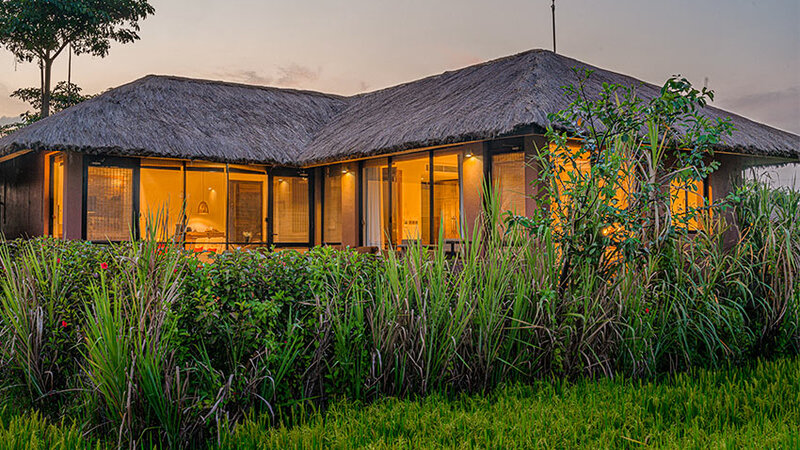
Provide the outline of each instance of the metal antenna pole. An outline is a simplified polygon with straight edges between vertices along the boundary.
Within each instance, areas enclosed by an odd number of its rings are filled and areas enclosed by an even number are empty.
[[[72,47],[71,43],[69,47],[68,60],[68,88],[70,84],[71,86],[71,67],[72,51]]]
[[[551,6],[552,14],[552,21],[553,43],[553,52],[556,53],[556,29],[555,8],[555,0],[552,0]]]

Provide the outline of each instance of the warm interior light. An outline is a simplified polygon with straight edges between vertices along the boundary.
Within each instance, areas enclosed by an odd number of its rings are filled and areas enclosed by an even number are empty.
[[[345,167],[343,167],[341,172],[342,174],[346,174],[348,173],[348,169]]]
[[[465,156],[467,157],[465,158],[470,158],[474,155],[470,152],[467,152]]]
[[[201,201],[198,206],[198,210],[197,213],[205,215],[209,214],[209,207],[207,203],[205,201]]]

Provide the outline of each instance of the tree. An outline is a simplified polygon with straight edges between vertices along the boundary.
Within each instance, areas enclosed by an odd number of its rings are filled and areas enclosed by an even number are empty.
[[[12,93],[10,97],[15,97],[29,104],[34,110],[20,114],[20,122],[8,124],[0,127],[0,137],[11,133],[42,118],[40,113],[41,107],[41,89],[33,87],[18,89]],[[51,106],[52,112],[57,112],[82,102],[93,97],[93,95],[85,95],[81,93],[82,89],[78,85],[64,81],[59,81],[52,90],[51,95]]]
[[[154,8],[145,0],[0,0],[0,44],[14,54],[19,60],[27,62],[38,61],[41,75],[40,116],[47,117],[51,111],[51,72],[54,61],[70,45],[74,54],[87,54],[103,57],[108,54],[112,41],[128,43],[139,39],[139,21],[154,13]]]
[[[729,120],[710,121],[701,111],[713,97],[713,91],[695,89],[687,79],[675,77],[668,79],[655,98],[647,100],[638,95],[635,88],[603,83],[598,93],[588,93],[587,81],[593,72],[576,70],[580,82],[564,89],[573,102],[567,108],[549,116],[550,124],[546,132],[550,144],[538,152],[543,207],[531,218],[511,216],[512,221],[534,231],[546,229],[550,231],[561,252],[560,290],[566,290],[573,276],[575,261],[588,266],[605,279],[610,279],[622,262],[642,259],[669,241],[669,236],[687,231],[690,223],[712,205],[704,205],[676,216],[670,208],[670,186],[690,191],[719,165],[705,159],[733,128]]]
[[[82,89],[78,85],[64,81],[59,81],[52,90],[50,98],[52,112],[57,112],[87,100],[93,97],[92,95],[85,95],[81,93]],[[41,90],[37,88],[32,87],[15,90],[11,95],[31,105],[33,109],[38,111],[27,111],[21,115],[24,124],[30,124],[42,118],[39,112],[41,109]]]

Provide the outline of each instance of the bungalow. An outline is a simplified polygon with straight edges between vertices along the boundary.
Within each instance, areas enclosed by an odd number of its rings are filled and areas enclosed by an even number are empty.
[[[604,82],[635,86],[643,97],[658,95],[658,87],[543,50],[534,50],[376,91],[349,97],[306,91],[151,75],[111,90],[0,139],[0,228],[7,238],[38,235],[97,241],[117,241],[139,236],[149,216],[165,208],[169,226],[162,228],[160,239],[178,239],[189,247],[218,251],[233,246],[307,247],[318,244],[375,247],[421,239],[425,244],[458,239],[479,214],[482,181],[489,178],[500,188],[503,206],[523,214],[533,212],[537,169],[525,162],[544,141],[548,115],[569,104],[560,87],[576,80],[572,67],[594,69],[588,89],[597,89]],[[731,180],[747,166],[800,161],[800,137],[709,106],[704,113],[711,117],[730,117],[737,130],[713,157],[722,165],[707,181],[702,195],[724,196],[731,188]]]

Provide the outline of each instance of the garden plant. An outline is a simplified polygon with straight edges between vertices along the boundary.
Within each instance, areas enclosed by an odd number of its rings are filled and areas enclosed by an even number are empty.
[[[731,129],[726,122],[708,123],[701,110],[714,93],[694,89],[685,79],[669,79],[656,100],[638,99],[635,90],[607,84],[601,92],[585,93],[580,84],[566,90],[575,99],[568,109],[552,116],[548,147],[540,149],[540,206],[532,217],[518,217],[500,210],[499,193],[485,186],[485,212],[468,227],[454,256],[442,246],[413,246],[402,253],[390,249],[377,256],[319,246],[306,252],[241,249],[218,254],[185,251],[179,242],[156,243],[154,225],[147,240],[105,245],[41,238],[3,242],[0,246],[0,371],[5,409],[25,412],[25,418],[3,418],[2,433],[18,430],[59,445],[153,446],[227,445],[275,425],[286,446],[294,423],[318,429],[315,412],[343,403],[351,408],[393,397],[397,402],[432,396],[424,407],[437,408],[436,402],[496,395],[518,405],[520,398],[560,398],[562,385],[626,389],[664,377],[690,384],[676,373],[755,364],[757,358],[785,358],[776,364],[785,380],[797,374],[800,345],[800,192],[771,188],[758,180],[742,181],[734,195],[676,213],[663,186],[673,184],[689,190],[715,169],[705,158]],[[670,395],[662,404],[656,398],[645,408],[666,417],[691,394]],[[666,425],[653,433],[663,443],[678,442]],[[796,422],[798,411],[787,405],[785,412]],[[648,385],[654,396],[672,391]],[[797,395],[796,376],[787,396]],[[735,242],[728,242],[734,225],[738,231]],[[621,378],[635,381],[601,381],[596,378]],[[331,417],[343,420],[337,405]]]

